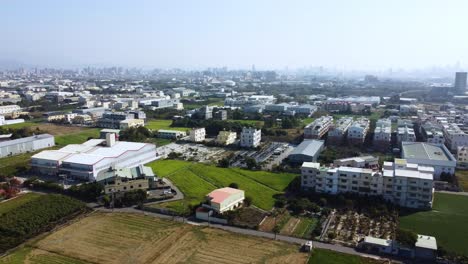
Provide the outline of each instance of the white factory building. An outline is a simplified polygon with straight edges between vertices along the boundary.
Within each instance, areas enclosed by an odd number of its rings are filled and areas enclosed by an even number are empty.
[[[55,145],[54,136],[47,134],[42,134],[18,139],[0,142],[0,158],[17,155],[29,152],[33,152],[42,149],[54,146]]]
[[[90,181],[95,181],[100,172],[114,168],[131,168],[148,163],[156,159],[156,146],[152,144],[120,141],[115,141],[115,134],[110,133],[106,135],[106,139],[91,139],[82,144],[71,144],[58,150],[46,150],[32,156],[31,163],[33,169],[39,173],[51,175],[66,174],[73,178]]]
[[[415,163],[421,165],[434,167],[434,176],[435,180],[440,179],[440,174],[445,173],[454,174],[457,163],[457,161],[455,158],[445,146],[446,145],[439,144],[419,142],[402,142],[402,158],[406,159],[410,163]]]
[[[240,138],[240,145],[241,147],[254,148],[259,146],[260,145],[261,137],[261,131],[260,129],[245,127],[242,130]]]

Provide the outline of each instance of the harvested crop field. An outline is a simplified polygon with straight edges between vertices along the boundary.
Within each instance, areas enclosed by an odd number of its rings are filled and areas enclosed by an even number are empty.
[[[0,260],[0,263],[183,263],[305,263],[308,255],[298,251],[298,246],[268,239],[240,235],[221,230],[178,223],[141,215],[117,213],[117,214],[95,213],[55,232],[38,241],[17,250]]]

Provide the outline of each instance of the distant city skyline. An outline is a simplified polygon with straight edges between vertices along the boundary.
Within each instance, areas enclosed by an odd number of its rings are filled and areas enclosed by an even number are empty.
[[[433,67],[468,70],[468,37],[466,33],[468,1],[458,0],[444,1],[438,0],[390,1],[386,2],[366,0],[348,1],[310,1],[304,0],[282,1],[184,1],[180,0],[172,1],[60,1],[56,0],[34,1],[30,0],[10,1],[2,1],[0,12],[3,21],[0,33],[4,37],[0,44],[0,64],[65,68],[117,66],[125,67],[203,69],[210,67],[228,67],[232,69],[251,69],[253,64],[258,70],[281,69],[287,67],[292,70],[311,66],[333,68],[346,71],[358,70],[369,71],[381,71],[389,69],[429,69]]]

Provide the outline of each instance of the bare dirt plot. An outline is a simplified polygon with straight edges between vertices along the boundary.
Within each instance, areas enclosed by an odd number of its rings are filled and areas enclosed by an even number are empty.
[[[162,220],[147,216],[132,214],[113,214],[95,213],[53,233],[33,245],[34,249],[20,254],[13,252],[11,256],[18,258],[31,263],[39,263],[32,260],[39,258],[47,258],[48,263],[77,263],[81,262],[104,263],[191,263],[305,263],[308,255],[298,251],[298,246],[272,240],[235,234],[221,230],[195,226]]]
[[[297,227],[300,222],[300,219],[295,217],[291,217],[288,221],[283,227],[280,232],[280,234],[284,235],[288,235],[288,236],[292,235],[294,231]]]

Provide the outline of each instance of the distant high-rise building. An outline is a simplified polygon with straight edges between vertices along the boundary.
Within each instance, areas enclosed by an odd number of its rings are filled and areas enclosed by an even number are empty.
[[[454,87],[456,92],[461,93],[465,93],[467,88],[467,72],[456,72],[455,85]]]

